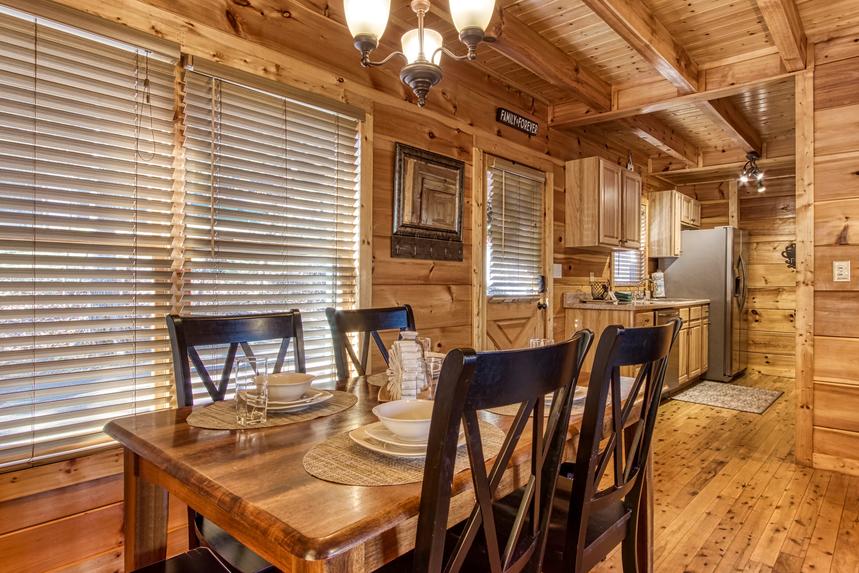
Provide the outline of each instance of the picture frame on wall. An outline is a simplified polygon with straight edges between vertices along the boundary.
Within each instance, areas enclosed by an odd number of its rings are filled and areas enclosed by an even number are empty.
[[[391,247],[392,257],[406,258],[463,261],[462,227],[465,162],[400,143],[396,143],[395,152],[393,229]]]

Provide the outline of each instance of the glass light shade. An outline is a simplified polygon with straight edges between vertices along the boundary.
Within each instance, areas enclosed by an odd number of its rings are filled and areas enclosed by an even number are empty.
[[[484,31],[492,18],[492,14],[495,10],[495,0],[450,0],[450,15],[457,32],[461,32],[466,28],[479,28]]]
[[[441,58],[441,51],[436,52],[442,45],[443,40],[441,34],[434,30],[428,28],[424,28],[424,59],[428,61],[431,56],[434,64],[439,65]],[[413,64],[418,60],[420,52],[420,33],[419,29],[413,29],[403,34],[401,41],[403,53],[406,57],[408,64]]]
[[[762,181],[764,177],[764,172],[762,171],[758,171],[756,175],[756,179],[759,181]]]
[[[469,28],[479,28],[485,30],[488,26],[494,11],[495,0],[449,0],[450,13],[455,27],[459,33],[464,29]]]
[[[353,37],[364,36],[373,36],[377,41],[381,38],[386,28],[390,11],[390,0],[344,0],[344,8],[345,16],[349,30]]]
[[[739,181],[742,183],[747,183],[749,180],[748,176],[744,173],[739,177]]]

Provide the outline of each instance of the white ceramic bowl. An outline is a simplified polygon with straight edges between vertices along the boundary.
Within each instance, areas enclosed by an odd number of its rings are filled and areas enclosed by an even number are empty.
[[[429,400],[411,399],[403,399],[380,404],[373,408],[372,413],[376,415],[386,428],[398,436],[410,441],[425,443],[428,439],[434,402]]]
[[[269,400],[277,402],[287,402],[300,399],[310,388],[311,382],[315,379],[314,375],[299,373],[279,373],[268,375]]]

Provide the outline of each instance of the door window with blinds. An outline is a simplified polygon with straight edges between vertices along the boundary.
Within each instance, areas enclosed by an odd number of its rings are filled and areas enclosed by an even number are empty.
[[[543,271],[543,225],[545,177],[543,173],[499,158],[489,158],[489,166],[486,173],[487,199],[487,296],[491,298],[506,299],[538,298],[545,290]]]
[[[186,140],[185,259],[183,314],[191,316],[245,314],[296,309],[301,310],[308,372],[324,377],[333,376],[333,354],[329,328],[324,312],[325,307],[350,308],[356,303],[359,218],[359,145],[358,120],[280,95],[208,74],[189,72],[186,76]],[[223,364],[225,348],[212,348],[201,357],[215,373]],[[275,356],[280,341],[254,348],[256,356]],[[194,379],[195,401],[208,397],[199,379]]]
[[[171,395],[171,369],[164,316],[170,307],[173,92],[173,60],[10,10],[1,9],[0,20],[0,261],[0,468],[90,449],[108,441],[101,429],[107,420],[167,406]]]
[[[613,251],[613,281],[614,285],[629,286],[637,285],[647,277],[647,259],[646,255],[647,233],[647,206],[643,202],[640,207],[640,246],[637,250]]]

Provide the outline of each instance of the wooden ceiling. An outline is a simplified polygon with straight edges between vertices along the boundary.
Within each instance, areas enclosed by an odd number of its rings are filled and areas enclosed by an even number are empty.
[[[671,157],[680,166],[700,167],[708,155],[732,151],[731,161],[750,150],[793,154],[793,79],[790,74],[805,68],[806,44],[859,30],[859,0],[499,0],[491,31],[498,42],[480,45],[477,66],[552,107],[553,126],[573,132],[599,133],[646,155]],[[444,33],[446,41],[456,45],[456,36],[444,2],[436,2],[427,24]],[[393,15],[406,23],[412,19],[407,0],[395,0]]]

